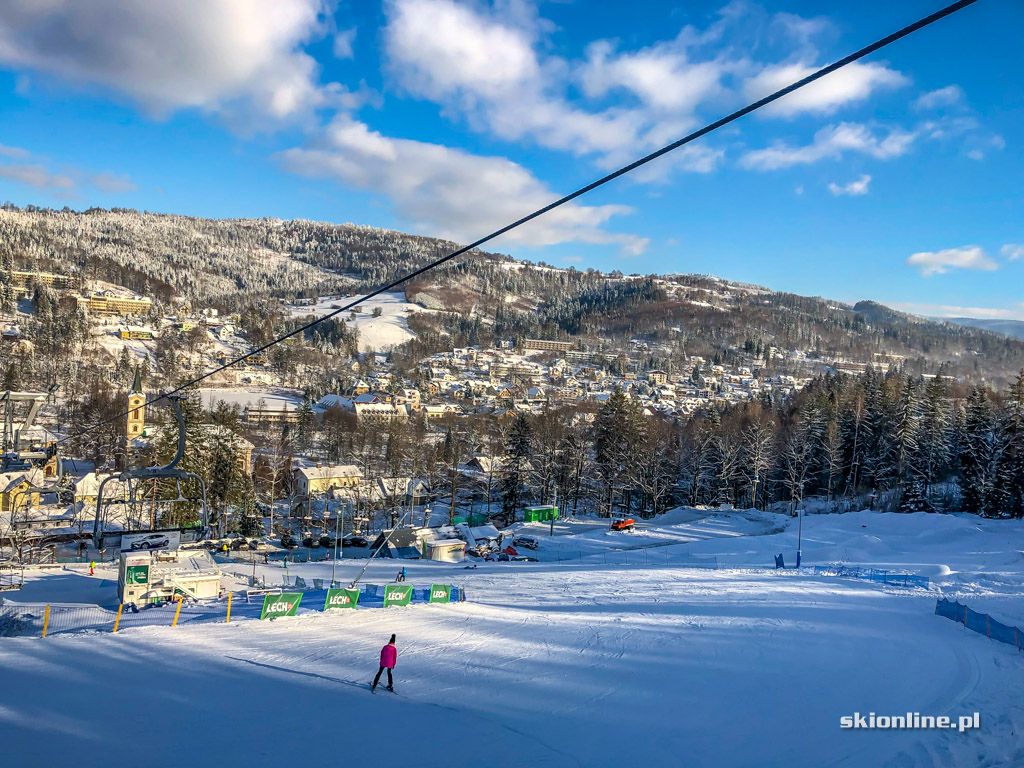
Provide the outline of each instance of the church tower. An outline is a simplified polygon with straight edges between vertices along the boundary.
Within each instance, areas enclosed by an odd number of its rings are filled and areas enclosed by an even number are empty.
[[[144,409],[146,398],[142,390],[140,368],[136,366],[133,384],[128,395],[127,437],[129,441],[144,434]]]

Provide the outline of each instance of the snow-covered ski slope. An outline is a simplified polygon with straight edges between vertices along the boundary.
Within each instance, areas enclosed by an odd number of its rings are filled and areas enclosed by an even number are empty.
[[[474,569],[427,563],[408,564],[410,583],[455,582],[467,588],[468,603],[312,614],[266,622],[140,629],[117,634],[0,640],[0,744],[11,765],[279,766],[347,762],[380,766],[525,765],[554,766],[993,766],[1024,765],[1024,654],[933,614],[936,595],[958,596],[976,608],[1022,625],[1024,525],[958,516],[855,514],[806,518],[804,555],[822,562],[846,553],[864,565],[901,566],[934,578],[932,590],[902,590],[861,581],[747,569],[688,569],[660,564],[606,565],[591,555],[580,562],[486,563]],[[760,535],[738,533],[760,516],[734,512],[705,519],[724,535],[651,549],[693,551],[750,564],[795,545],[795,529]],[[858,713],[898,714],[953,715],[981,713],[977,732],[840,730],[840,716]],[[394,631],[398,636],[399,660],[394,676],[401,697],[369,695],[380,648]],[[330,564],[293,565],[291,574],[330,578]],[[391,579],[399,566],[393,561],[370,566],[368,581]],[[42,576],[29,585],[34,599],[45,593]],[[668,520],[667,527],[702,525],[700,520]],[[357,565],[343,564],[343,578],[350,578]]]

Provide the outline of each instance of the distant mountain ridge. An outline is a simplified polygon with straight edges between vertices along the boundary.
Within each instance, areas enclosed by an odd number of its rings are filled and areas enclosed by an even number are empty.
[[[948,322],[963,326],[977,328],[1003,334],[1015,338],[1024,339],[1024,321],[1008,319],[991,319],[959,317],[955,318],[935,318],[936,320]]]

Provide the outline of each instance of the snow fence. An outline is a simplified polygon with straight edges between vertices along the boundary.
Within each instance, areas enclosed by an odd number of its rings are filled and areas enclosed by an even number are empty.
[[[424,587],[409,585],[376,585],[366,584],[355,590],[325,589],[283,593],[281,589],[236,592],[218,600],[194,602],[180,601],[151,605],[135,610],[127,606],[111,609],[95,605],[23,603],[5,600],[0,605],[0,638],[25,636],[38,637],[89,632],[115,632],[131,628],[151,626],[174,626],[188,624],[224,623],[234,620],[273,618],[266,610],[267,603],[281,597],[294,595],[294,605],[289,605],[288,615],[316,613],[343,608],[382,608],[401,605],[431,603],[456,603],[465,601],[464,587],[434,584]],[[351,592],[351,601],[327,600],[341,592]]]
[[[1024,631],[1016,627],[1003,624],[989,615],[977,612],[971,609],[965,604],[940,598],[936,605],[935,614],[953,620],[971,630],[1003,643],[1016,646],[1019,651],[1024,645]]]
[[[894,586],[929,588],[930,583],[928,577],[908,573],[835,564],[836,565],[814,566],[814,575],[835,576],[862,579]]]

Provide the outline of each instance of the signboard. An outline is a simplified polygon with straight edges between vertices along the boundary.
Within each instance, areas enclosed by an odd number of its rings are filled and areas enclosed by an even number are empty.
[[[389,585],[385,587],[384,607],[388,607],[394,605],[404,606],[409,604],[411,600],[413,585]]]
[[[126,585],[145,585],[149,583],[148,574],[149,576],[149,564],[143,565],[126,565],[125,572],[125,581]]]
[[[359,589],[332,588],[328,590],[324,608],[325,611],[332,608],[355,608],[358,602],[359,594]]]
[[[443,585],[433,584],[430,589],[429,598],[429,602],[434,603],[446,603],[450,602],[451,594],[451,585]]]
[[[285,616],[294,616],[296,613],[302,598],[302,593],[283,593],[278,595],[270,594],[266,594],[260,617],[261,620],[275,618]]]
[[[180,546],[181,535],[180,531],[174,530],[172,531],[154,531],[127,533],[121,535],[120,548],[122,552],[146,551],[176,549]]]

